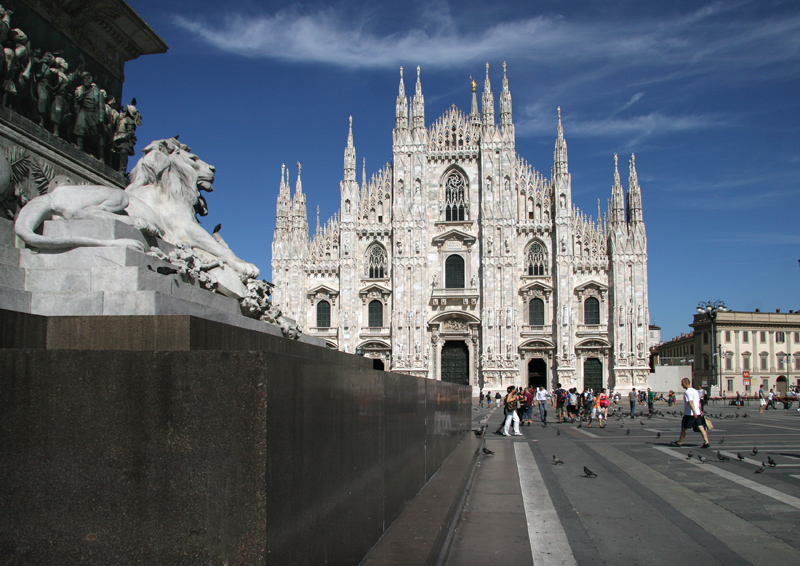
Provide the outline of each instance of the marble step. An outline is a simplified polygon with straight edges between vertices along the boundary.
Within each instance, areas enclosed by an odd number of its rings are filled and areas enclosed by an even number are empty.
[[[31,312],[31,303],[32,293],[15,288],[11,288],[0,285],[0,307],[6,310],[29,313]]]
[[[25,289],[25,270],[16,266],[0,263],[0,286],[14,289],[23,290]]]

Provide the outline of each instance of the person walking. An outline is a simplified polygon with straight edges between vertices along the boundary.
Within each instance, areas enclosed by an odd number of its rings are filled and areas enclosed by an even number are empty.
[[[763,385],[761,385],[758,393],[760,409],[759,410],[759,414],[763,414],[767,403],[766,399],[766,395],[763,389]]]
[[[483,390],[480,391],[479,400],[479,405],[482,410],[484,407],[484,400],[485,398]]]
[[[556,421],[561,424],[566,418],[567,395],[568,395],[567,391],[562,387],[561,383],[557,383],[557,388],[555,392],[556,410],[558,420]]]
[[[652,414],[653,412],[653,408],[655,396],[654,392],[648,387],[647,390],[647,401],[649,413]]]
[[[678,441],[672,444],[676,446],[682,446],[688,427],[696,431],[701,433],[704,441],[702,448],[708,448],[710,444],[707,435],[705,421],[700,404],[700,396],[698,391],[691,386],[691,382],[689,378],[683,378],[681,382],[682,387],[686,390],[684,394],[684,414],[681,425],[681,433]]]
[[[523,423],[528,425],[529,427],[532,423],[532,416],[533,408],[535,400],[534,390],[533,386],[529,386],[525,391],[524,395],[526,402],[526,410],[524,416]]]
[[[545,427],[547,423],[547,401],[550,394],[545,390],[543,386],[539,386],[535,396],[535,399],[538,405],[540,420]]]
[[[498,391],[495,396],[496,406],[498,409],[500,406],[500,404],[502,397],[499,391]]]
[[[582,395],[583,415],[588,422],[591,427],[593,408],[594,403],[594,399],[591,389],[585,389]]]
[[[605,388],[602,388],[599,396],[598,397],[598,410],[597,414],[600,421],[600,428],[605,428],[604,422],[607,422],[608,418],[609,397],[608,396]]]
[[[502,434],[504,436],[510,436],[510,427],[513,422],[513,435],[521,436],[519,429],[520,420],[517,411],[519,403],[519,398],[515,386],[508,386],[507,390],[507,394],[504,401],[506,413],[506,418]]]
[[[769,391],[767,405],[766,407],[767,411],[770,407],[774,410],[776,410],[775,397],[774,389],[771,388]]]
[[[634,417],[636,405],[637,396],[636,389],[632,388],[631,392],[629,393],[630,411],[630,416],[633,420]]]

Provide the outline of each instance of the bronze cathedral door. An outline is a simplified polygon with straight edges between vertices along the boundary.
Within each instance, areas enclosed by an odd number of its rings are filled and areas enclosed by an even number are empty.
[[[469,354],[467,346],[464,341],[446,341],[442,347],[441,354],[441,380],[464,385],[469,385]]]

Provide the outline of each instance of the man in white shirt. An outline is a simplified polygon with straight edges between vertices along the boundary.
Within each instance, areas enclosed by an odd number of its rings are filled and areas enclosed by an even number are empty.
[[[546,426],[547,422],[547,401],[550,396],[550,394],[540,385],[535,395],[535,399],[538,405],[540,418],[543,426]]]
[[[681,382],[682,387],[686,390],[684,396],[684,415],[682,420],[680,437],[678,441],[672,444],[676,446],[682,446],[688,428],[692,428],[697,430],[702,434],[704,441],[702,448],[709,448],[709,443],[705,423],[700,403],[700,395],[698,391],[691,386],[691,382],[689,378],[684,378]]]

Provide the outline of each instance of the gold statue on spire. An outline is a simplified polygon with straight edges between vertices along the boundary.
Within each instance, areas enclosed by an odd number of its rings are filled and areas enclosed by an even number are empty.
[[[472,76],[470,76],[470,80],[472,89],[472,92],[475,93],[477,85]]]

